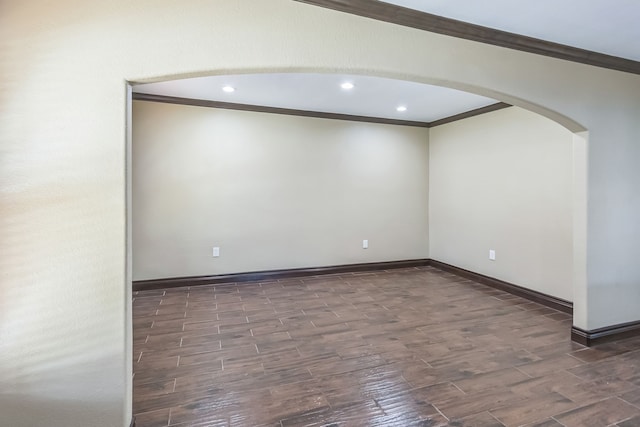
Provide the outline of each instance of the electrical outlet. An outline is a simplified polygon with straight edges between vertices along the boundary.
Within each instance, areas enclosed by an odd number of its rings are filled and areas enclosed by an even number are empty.
[[[219,257],[220,255],[220,248],[218,247],[213,247],[212,256],[215,257]]]
[[[367,249],[369,245],[369,244],[368,240],[363,240],[362,243],[362,247],[363,249]]]
[[[489,259],[493,261],[497,260],[496,259],[496,254],[495,250],[491,250],[490,248],[489,253]]]

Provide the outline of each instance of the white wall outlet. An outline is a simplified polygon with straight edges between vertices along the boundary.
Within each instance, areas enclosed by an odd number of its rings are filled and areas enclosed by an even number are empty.
[[[496,259],[496,254],[495,250],[491,250],[490,248],[489,253],[489,259],[493,261],[497,260]]]
[[[369,244],[368,240],[363,240],[362,243],[362,247],[363,249],[367,249],[369,245]]]
[[[218,247],[213,247],[212,254],[213,257],[219,257],[220,255],[220,248]]]

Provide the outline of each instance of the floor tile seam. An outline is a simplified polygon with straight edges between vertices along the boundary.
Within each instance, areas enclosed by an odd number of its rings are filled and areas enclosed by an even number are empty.
[[[634,418],[635,417],[639,415],[637,414],[636,414],[622,420],[619,420],[613,423],[608,425],[607,427],[615,427],[619,425],[617,424],[623,423]]]
[[[538,378],[540,377],[535,377],[520,369],[519,368],[518,366],[514,366],[513,368],[517,370],[526,376],[530,379]]]
[[[583,405],[563,395],[561,395],[579,406],[577,407],[557,414],[552,417],[561,417],[561,416],[574,411],[593,406],[611,399],[617,399],[625,403],[629,403],[624,400],[614,395],[611,395],[588,403]],[[636,408],[638,407],[634,405],[628,404]],[[621,421],[615,421],[614,424],[615,424]],[[555,393],[561,394],[559,391]],[[559,422],[561,421],[555,420]]]
[[[559,420],[555,418],[557,415],[561,415],[559,414],[549,417],[552,419],[561,425],[561,426],[566,427],[567,427],[566,425]]]
[[[460,418],[473,418],[486,413],[490,415],[490,417],[500,424],[501,427],[506,427],[499,419],[488,410],[484,410],[476,413],[470,414]]]
[[[130,302],[132,302],[132,308],[139,310],[147,310],[156,309],[160,306],[159,302],[150,303],[141,303],[137,301],[139,300],[134,299]]]
[[[133,411],[133,415],[137,417],[140,417],[153,412],[164,410],[169,410],[172,408],[170,407],[166,407],[162,408],[149,410],[147,410],[143,412],[137,412]],[[169,425],[167,422],[167,426]]]
[[[211,386],[209,385],[200,385],[193,388],[185,389],[181,389],[177,391],[174,391],[160,395],[159,396],[164,396],[185,394],[190,395],[188,394],[202,392],[209,390]],[[271,386],[259,386],[261,387],[252,388],[252,391],[262,391],[266,390]],[[210,383],[215,384],[215,378],[212,378]],[[176,383],[178,378],[179,379],[182,377],[178,377],[175,379]],[[231,390],[233,391],[240,392],[240,390]]]
[[[493,403],[497,406],[489,406],[484,409],[478,413],[495,411],[498,410],[513,406],[513,405],[526,400],[527,399],[525,396],[517,395],[512,396],[514,397],[508,398],[501,402],[497,402]],[[459,417],[462,418],[468,417],[474,414],[464,414]]]
[[[155,395],[151,395],[146,398],[141,399],[135,402],[139,406],[146,404],[148,405],[150,401],[156,400],[160,400],[165,397],[169,398],[173,398],[177,396],[186,396],[186,399],[184,399],[179,402],[169,402],[170,406],[160,406],[156,407],[150,404],[149,408],[141,413],[145,413],[169,408],[186,405],[205,398],[189,396],[195,392],[200,392],[207,391],[207,387],[200,387],[195,389],[174,391]],[[135,412],[136,415],[142,412]]]
[[[154,376],[141,379],[134,381],[134,386],[142,386],[163,381],[166,381],[172,378],[186,378],[199,377],[221,373],[221,368],[207,367],[201,370],[196,368],[190,369],[189,368],[194,366],[198,367],[199,365],[195,365],[184,365],[178,368],[183,372],[173,372],[165,377]],[[140,374],[135,377],[140,379]],[[161,370],[166,372],[166,369]]]
[[[500,424],[505,427],[507,427],[492,413],[490,412],[492,411],[486,411],[488,414]]]
[[[449,422],[452,420],[444,414],[435,404],[431,404],[432,407],[443,417]]]
[[[542,422],[548,419],[552,419],[553,420],[559,424],[564,427],[567,427],[562,423],[554,418],[554,416],[545,416],[530,422],[528,422],[525,424],[519,424],[518,427],[524,427],[538,423]],[[503,424],[499,419],[492,414],[491,415]]]
[[[454,381],[450,381],[450,385],[451,384],[457,389],[461,392],[464,394],[462,395],[467,395],[470,394],[466,392],[462,389],[456,384],[455,383]]]
[[[220,347],[220,348],[213,350],[199,351],[192,353],[185,352],[184,354],[176,354],[172,356],[164,356],[167,358],[179,357],[180,356],[185,357],[196,356],[205,354],[223,352],[225,351],[225,348]],[[146,353],[150,353],[161,352],[167,351],[166,349],[164,350],[147,350]],[[185,347],[176,347],[176,349],[189,349],[189,346]],[[250,343],[246,344],[250,346]],[[160,360],[158,359],[152,359],[155,360]],[[227,348],[226,350],[231,350]],[[259,352],[255,354],[260,354]],[[143,352],[145,351],[141,351],[141,353]],[[138,363],[140,362],[135,362]]]
[[[640,410],[640,402],[639,404],[635,404],[625,399],[620,395],[615,395],[615,397],[628,404]],[[627,391],[628,392],[624,392],[621,394],[625,394],[629,392]]]

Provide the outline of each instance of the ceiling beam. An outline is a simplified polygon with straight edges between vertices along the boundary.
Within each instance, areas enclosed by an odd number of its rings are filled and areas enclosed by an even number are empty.
[[[377,20],[436,33],[498,46],[546,56],[599,67],[636,74],[640,74],[640,62],[548,41],[490,28],[395,5],[375,0],[292,0],[299,2],[348,13]]]

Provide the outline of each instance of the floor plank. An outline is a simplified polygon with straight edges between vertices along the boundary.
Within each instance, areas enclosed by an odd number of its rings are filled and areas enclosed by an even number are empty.
[[[335,427],[358,426],[549,426],[640,426],[640,340],[627,340],[589,349],[569,341],[570,316],[429,266],[406,269],[216,285],[136,292],[133,296],[134,352],[134,411],[137,427],[174,426],[314,426]]]

